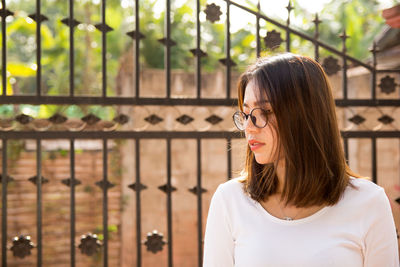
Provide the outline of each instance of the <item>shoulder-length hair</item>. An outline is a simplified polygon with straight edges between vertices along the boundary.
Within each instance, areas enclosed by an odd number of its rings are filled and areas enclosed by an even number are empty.
[[[238,85],[238,100],[239,108],[243,111],[243,103],[246,87],[251,81],[259,91],[255,93],[257,98],[268,97],[276,122],[273,126],[277,133],[277,153],[282,155],[285,161],[285,177],[281,197],[286,203],[301,207],[308,207],[316,205],[335,205],[339,200],[350,181],[350,176],[360,177],[350,170],[345,159],[336,117],[334,100],[329,82],[325,73],[320,64],[308,57],[288,53],[268,58],[260,58],[241,75]],[[255,201],[265,200],[271,195],[278,193],[279,183],[275,168],[278,164],[279,156],[273,164],[258,164],[253,153],[247,146],[246,163],[244,170],[244,189]]]

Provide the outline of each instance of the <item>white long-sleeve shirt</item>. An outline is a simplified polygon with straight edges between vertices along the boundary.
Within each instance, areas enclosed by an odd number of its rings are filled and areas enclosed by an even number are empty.
[[[319,267],[323,266],[348,267],[399,267],[398,247],[393,217],[388,199],[381,187],[367,180],[351,178],[351,182],[359,189],[347,187],[342,198],[336,205],[325,207],[309,217],[291,221],[286,221],[273,216],[264,209],[259,202],[252,200],[242,189],[243,184],[237,178],[221,184],[217,189],[212,199],[208,215],[204,243],[204,267],[264,267],[268,266],[279,267],[291,266],[300,267]]]

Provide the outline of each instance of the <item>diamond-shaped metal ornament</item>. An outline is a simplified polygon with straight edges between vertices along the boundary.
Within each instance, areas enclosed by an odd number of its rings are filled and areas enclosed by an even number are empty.
[[[174,40],[170,39],[169,40],[168,42],[167,39],[168,38],[163,37],[165,38],[159,39],[158,38],[158,42],[159,42],[165,46],[167,46],[167,45],[171,47],[171,46],[175,46],[177,44]]]
[[[181,116],[176,119],[176,121],[177,121],[182,124],[185,125],[186,125],[193,121],[194,119],[191,117],[185,114]]]
[[[73,26],[71,27],[75,27],[80,24],[82,23],[80,22],[75,19],[72,20],[72,24],[70,21],[70,18],[65,18],[61,20],[62,23],[70,27]]]
[[[365,121],[366,119],[363,117],[357,114],[355,115],[351,118],[350,117],[349,121],[357,125],[359,125]]]
[[[12,177],[8,175],[7,176],[7,180],[6,178],[7,183],[15,181],[16,180]],[[0,184],[1,186],[3,176],[4,175],[0,174]]]
[[[198,191],[198,186],[195,186],[195,187],[188,189],[188,191],[196,195],[197,195]],[[207,192],[207,190],[203,188],[201,188],[201,192],[200,192],[201,194]]]
[[[194,56],[200,55],[198,56],[202,57],[206,57],[208,54],[200,49],[191,49],[190,51],[193,55]]]
[[[0,17],[4,18],[3,17],[13,16],[14,14],[15,13],[7,9],[5,10],[5,14],[3,14],[4,10],[2,9],[0,9]]]
[[[66,178],[68,179],[63,179],[61,182],[63,183],[61,184],[68,185],[66,186],[70,187],[72,183],[72,179],[70,178]],[[81,181],[77,179],[74,179],[74,181],[73,185],[76,186],[81,184]]]
[[[222,118],[218,116],[213,114],[214,115],[212,115],[205,119],[205,120],[213,125],[215,125],[221,122],[222,121],[224,120]]]
[[[386,76],[380,80],[380,82],[379,87],[380,87],[382,92],[388,94],[395,92],[396,85],[395,80],[394,78],[387,75],[388,76]]]
[[[104,190],[104,185],[105,185],[107,190],[110,188],[114,187],[116,185],[111,183],[107,180],[105,184],[104,182],[102,179],[101,181],[97,181],[95,184],[99,187]]]
[[[228,61],[226,58],[222,58],[224,59],[219,59],[219,62],[225,66],[230,66],[230,67],[238,65],[230,58]]]
[[[140,183],[140,184],[138,187],[136,183],[134,183],[127,186],[129,187],[129,188],[135,191],[136,191],[140,190],[138,191],[144,190],[148,188],[146,185]]]
[[[93,125],[100,121],[101,120],[100,118],[96,116],[91,113],[87,115],[80,119],[89,125]]]
[[[112,120],[115,122],[122,125],[127,123],[129,121],[129,117],[127,115],[121,114],[117,116]]]
[[[99,24],[94,25],[96,28],[97,29],[102,32],[105,33],[109,32],[113,30],[113,28],[112,28],[106,24],[101,23]]]
[[[81,236],[81,242],[79,246],[78,247],[81,251],[81,253],[89,256],[93,255],[99,251],[102,244],[98,239],[97,235],[89,233],[89,234]]]
[[[130,37],[135,40],[139,39],[137,38],[141,39],[145,38],[145,35],[140,32],[139,31],[139,35],[138,33],[137,35],[135,30],[125,33]]]
[[[288,11],[289,14],[294,8],[291,3],[290,0],[287,7],[286,5],[286,8]]]
[[[159,189],[165,193],[169,193],[168,192],[170,193],[176,191],[177,189],[173,186],[172,185],[168,186],[168,184],[164,184],[164,185],[158,187],[158,189]]]
[[[155,125],[161,122],[162,121],[164,120],[158,116],[154,114],[153,114],[149,116],[144,119],[146,121],[153,125]]]
[[[281,35],[281,33],[275,30],[271,30],[273,31],[268,31],[266,36],[263,38],[265,46],[271,49],[274,49],[279,47],[283,41],[283,40],[280,35]]]
[[[313,23],[317,26],[321,23],[323,22],[319,19],[318,14],[316,14],[315,16],[315,20],[314,18]]]
[[[20,114],[15,117],[15,120],[24,125],[29,123],[33,121],[34,120],[33,117],[23,114]]]
[[[145,242],[144,243],[147,248],[148,251],[150,251],[155,254],[156,253],[159,251],[162,251],[163,247],[166,243],[163,239],[163,235],[156,230],[155,230],[152,232],[147,234],[147,237]]]
[[[31,182],[35,185],[37,185],[38,181],[38,179],[37,175],[35,176],[34,176],[28,179]],[[49,180],[42,176],[41,183],[42,185],[48,183],[49,181]]]
[[[60,124],[65,122],[66,120],[67,122],[67,117],[64,116],[58,113],[55,114],[48,119],[48,120],[54,124]]]
[[[341,68],[339,64],[337,59],[331,56],[328,56],[328,57],[324,59],[322,66],[324,69],[327,75],[329,75],[329,76],[337,73]]]
[[[9,249],[13,252],[13,256],[20,258],[23,258],[27,256],[31,255],[31,250],[36,246],[31,241],[30,236],[27,236],[21,235],[18,237],[14,237],[12,243],[13,241],[12,247]]]
[[[37,14],[35,13],[33,14],[28,15],[28,17],[35,21],[36,23],[37,21]],[[40,22],[47,21],[48,19],[47,17],[41,14],[40,13],[39,20],[40,18]]]
[[[386,125],[391,123],[395,120],[393,118],[387,115],[385,115],[381,116],[379,119],[378,117],[378,121],[379,121]]]
[[[206,15],[206,19],[213,23],[219,20],[220,20],[220,16],[222,15],[221,8],[215,4],[213,3],[207,5],[205,10],[204,11]]]

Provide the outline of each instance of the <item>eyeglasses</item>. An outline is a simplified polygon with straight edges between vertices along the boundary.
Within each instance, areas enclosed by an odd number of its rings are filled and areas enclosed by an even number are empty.
[[[269,110],[265,110],[261,108],[253,108],[249,114],[247,114],[241,111],[238,111],[233,114],[233,120],[236,127],[241,131],[242,131],[246,128],[246,124],[248,121],[249,117],[250,117],[253,124],[254,125],[258,128],[264,128],[268,123],[268,116],[273,112]]]

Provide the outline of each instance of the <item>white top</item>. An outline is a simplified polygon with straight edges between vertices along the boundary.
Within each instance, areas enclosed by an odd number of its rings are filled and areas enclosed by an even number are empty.
[[[399,267],[398,245],[393,217],[388,199],[383,188],[367,180],[351,178],[351,183],[358,187],[358,191],[348,186],[342,198],[336,205],[325,207],[308,217],[291,221],[286,221],[273,216],[264,209],[259,202],[253,200],[242,190],[243,184],[236,178],[219,185],[211,201],[206,228],[204,246],[204,267],[263,267],[270,266],[279,267],[290,266],[319,267],[323,266],[348,267],[366,266],[371,267]]]

